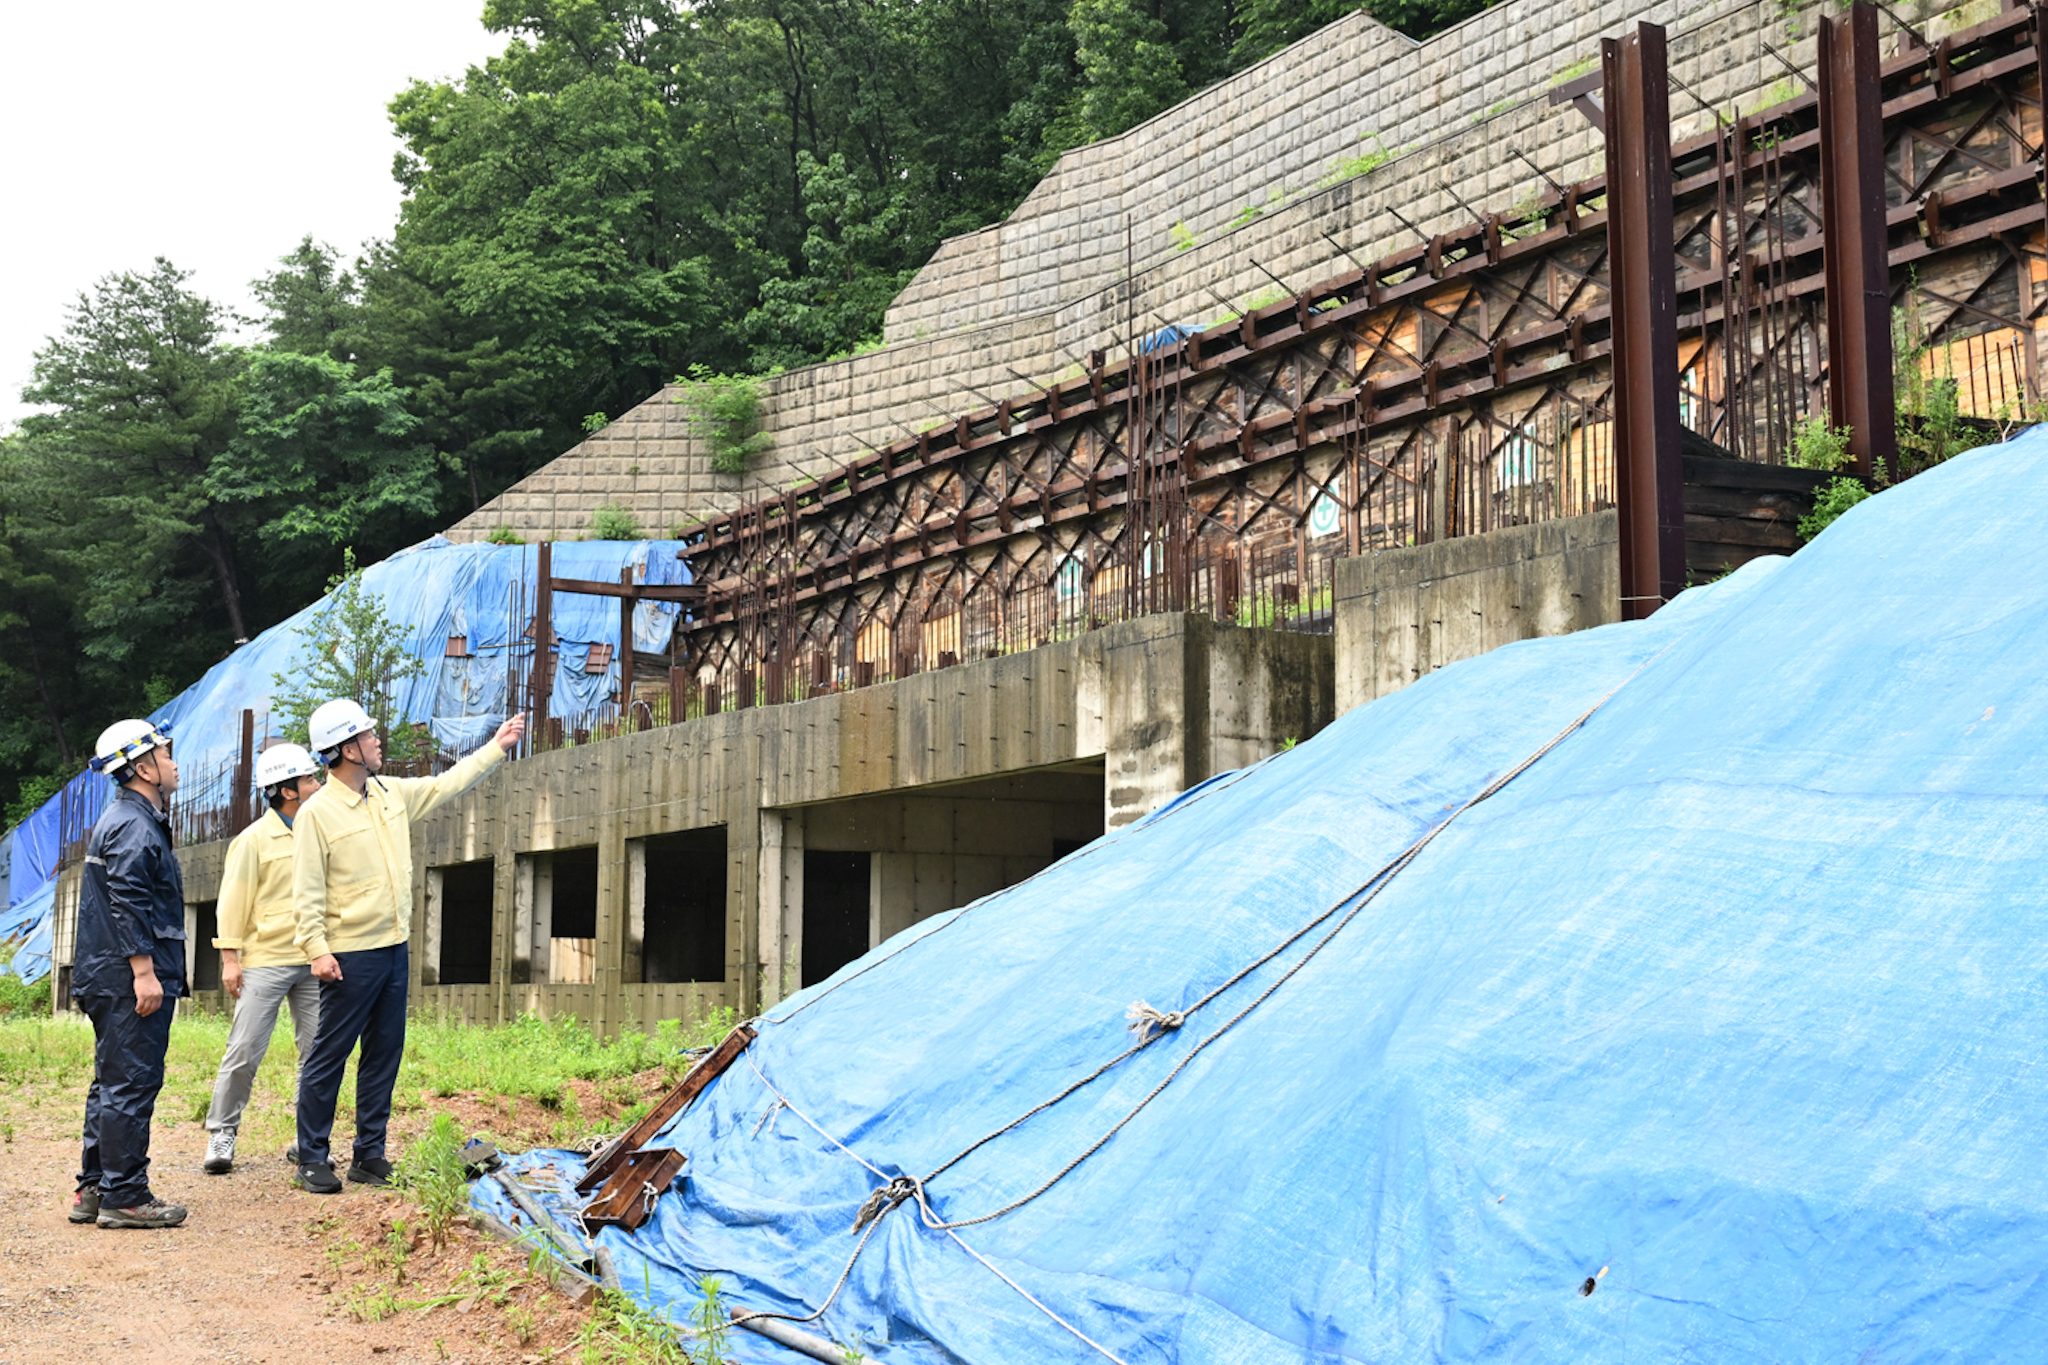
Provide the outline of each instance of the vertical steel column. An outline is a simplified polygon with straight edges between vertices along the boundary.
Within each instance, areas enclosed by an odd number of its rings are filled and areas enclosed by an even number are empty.
[[[1630,38],[1602,42],[1608,245],[1612,298],[1612,360],[1614,379],[1614,444],[1620,535],[1621,618],[1644,619],[1685,587],[1685,551],[1677,359],[1676,286],[1665,30],[1644,22]]]
[[[528,752],[539,752],[547,747],[550,695],[553,677],[552,641],[552,544],[543,540],[537,547],[537,580],[534,621],[534,657],[528,690],[529,720]]]
[[[1819,117],[1830,423],[1851,428],[1852,472],[1867,479],[1880,470],[1896,475],[1896,448],[1880,68],[1875,7],[1857,0],[1844,23],[1822,16],[1819,32]]]
[[[254,732],[254,714],[252,709],[243,709],[241,719],[241,738],[240,751],[234,774],[234,790],[227,823],[227,832],[230,837],[241,832],[252,822],[255,807],[254,772],[255,747]]]
[[[629,566],[621,569],[619,684],[618,706],[621,722],[628,721],[633,698],[634,670],[633,643],[633,619],[637,600],[633,592],[635,584],[633,569]]]

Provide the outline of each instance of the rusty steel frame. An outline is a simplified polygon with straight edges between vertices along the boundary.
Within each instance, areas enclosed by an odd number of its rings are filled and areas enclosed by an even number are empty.
[[[1612,354],[1615,466],[1619,508],[1620,607],[1623,619],[1645,618],[1685,587],[1685,549],[1679,408],[1676,257],[1673,247],[1672,161],[1670,152],[1667,55],[1664,28],[1644,22],[1626,39],[1602,41],[1603,100],[1612,310]]]
[[[1527,217],[1494,213],[1346,271],[1208,331],[1109,361],[1098,351],[1077,374],[992,403],[705,525],[683,552],[704,595],[684,625],[690,677],[718,686],[772,701],[967,656],[964,614],[977,601],[1003,626],[1064,573],[1090,582],[1084,625],[1113,597],[1125,612],[1192,600],[1176,575],[1210,574],[1204,603],[1228,617],[1255,572],[1340,548],[1345,553],[1601,505],[1597,426],[1623,405],[1609,360],[1618,323],[1609,295],[1607,176],[1548,188]],[[1685,425],[1738,456],[1781,460],[1795,422],[1819,409],[1847,351],[1821,322],[1832,295],[1821,161],[1837,162],[1843,133],[1824,135],[1820,96],[1808,93],[1670,145],[1669,359],[1645,390],[1675,395],[1683,356]],[[2031,347],[2044,250],[2039,138],[2040,15],[2014,10],[1949,38],[1935,50],[1903,52],[1856,85],[1880,110],[1885,288],[1929,302],[1932,336],[2008,327]],[[1629,593],[1649,609],[1683,585],[1682,523],[1667,503],[1671,404],[1659,400],[1648,421],[1653,518],[1644,519],[1654,575]],[[1570,442],[1582,470],[1572,498],[1534,487],[1522,512],[1507,512],[1508,469],[1534,444]],[[1146,549],[1183,506],[1164,591],[1138,580]],[[1320,499],[1338,508],[1342,534],[1311,547],[1304,527]],[[1863,387],[1874,412],[1888,366],[1868,363]],[[1646,176],[1658,164],[1644,135],[1637,157]],[[1377,499],[1390,500],[1392,522],[1369,522]],[[1854,192],[1869,224],[1870,177]]]
[[[1889,479],[1898,473],[1892,369],[1891,304],[1885,186],[1885,149],[1876,9],[1864,0],[1857,0],[1845,22],[1822,16],[1818,34],[1820,154],[1827,314],[1829,422],[1848,429],[1853,473],[1868,479],[1881,469]]]

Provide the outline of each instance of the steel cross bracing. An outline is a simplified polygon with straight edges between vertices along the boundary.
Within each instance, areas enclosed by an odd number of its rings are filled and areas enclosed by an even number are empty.
[[[684,627],[691,679],[776,701],[1015,648],[1146,610],[1201,609],[1255,623],[1326,628],[1329,559],[1614,505],[1609,270],[1603,177],[1546,190],[1531,213],[1495,213],[1344,272],[1226,325],[1149,347],[1133,333],[1119,359],[1094,352],[1085,368],[855,460],[824,477],[706,524],[683,552],[706,596]],[[1818,103],[1810,92],[1752,115],[1718,110],[1715,128],[1672,146],[1672,226],[1682,423],[1736,457],[1782,463],[1797,421],[1827,405]],[[2043,310],[2042,13],[2015,9],[1927,48],[1910,47],[1882,65],[1886,256],[1894,301],[1913,295],[1934,341],[1985,333],[2025,359],[2021,387],[2033,394],[2033,323]]]

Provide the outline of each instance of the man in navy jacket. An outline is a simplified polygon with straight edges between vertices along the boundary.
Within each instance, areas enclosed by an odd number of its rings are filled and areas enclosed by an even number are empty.
[[[186,953],[182,881],[166,811],[179,777],[167,733],[148,721],[128,720],[108,728],[100,737],[92,767],[111,776],[119,790],[91,833],[84,862],[71,992],[92,1022],[96,1037],[94,1078],[86,1102],[82,1164],[69,1218],[72,1223],[96,1222],[101,1228],[160,1228],[176,1226],[186,1218],[185,1208],[158,1200],[148,1188],[149,1146],[154,1107],[163,1082],[174,999],[186,993]]]

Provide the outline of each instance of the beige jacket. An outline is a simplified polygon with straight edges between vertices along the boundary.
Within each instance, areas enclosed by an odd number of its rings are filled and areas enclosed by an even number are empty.
[[[326,954],[380,948],[407,941],[413,901],[410,823],[474,785],[505,759],[495,742],[487,744],[436,778],[372,779],[362,796],[332,778],[301,808],[294,825],[293,892],[296,942],[308,961]]]
[[[236,950],[243,968],[303,965],[309,960],[296,944],[292,885],[294,841],[292,828],[272,809],[234,838],[226,853],[217,903],[217,935],[213,940],[213,948]]]

